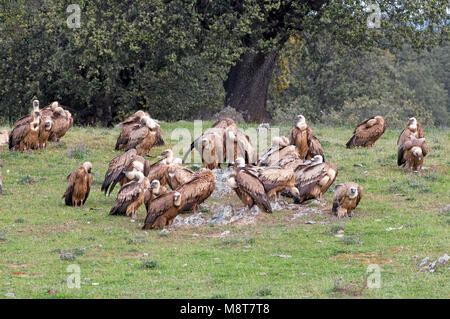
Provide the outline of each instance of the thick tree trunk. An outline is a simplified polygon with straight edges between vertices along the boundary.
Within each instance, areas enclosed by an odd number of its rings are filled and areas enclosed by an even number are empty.
[[[248,122],[264,122],[269,120],[269,115],[266,109],[266,105],[268,89],[270,83],[278,52],[268,52],[270,53],[245,54],[241,57],[240,61],[230,69],[227,80],[224,83],[224,88],[226,93],[225,106],[231,106],[243,114],[244,119]]]

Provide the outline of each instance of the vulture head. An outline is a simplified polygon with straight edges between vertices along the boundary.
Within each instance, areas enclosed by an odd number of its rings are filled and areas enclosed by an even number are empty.
[[[72,117],[70,112],[66,110],[64,110],[64,111],[66,118],[70,118],[69,119]]]
[[[175,158],[171,164],[177,165],[181,165],[182,163],[182,159],[180,158]]]
[[[148,116],[142,116],[140,122],[141,127],[146,126],[150,129],[152,130],[155,129],[156,125],[157,125],[155,121]]]
[[[83,167],[87,173],[91,173],[92,166],[91,162],[84,162],[82,166],[83,166]]]
[[[159,180],[156,179],[152,181],[150,186],[152,190],[152,193],[155,195],[159,195],[160,191],[160,184]]]
[[[53,113],[55,115],[61,116],[63,117],[67,117],[67,116],[63,108],[59,106],[58,106],[54,108]]]
[[[375,120],[379,123],[382,124],[384,124],[384,118],[381,116],[375,116]]]
[[[277,147],[283,146],[283,147],[288,145],[289,144],[289,140],[286,141],[286,139],[283,135],[282,137],[277,136],[273,138],[272,139],[272,146]]]
[[[39,101],[38,100],[34,100],[33,103],[33,113],[38,116],[40,115],[39,105]]]
[[[140,110],[136,112],[135,115],[136,117],[141,118],[145,116],[145,112],[141,110]]]
[[[299,129],[303,129],[306,125],[306,120],[304,116],[302,115],[298,115],[293,119],[296,121],[296,125]]]
[[[358,190],[356,186],[352,186],[348,188],[348,196],[351,200],[352,199],[358,196]]]
[[[409,129],[414,131],[415,130],[417,129],[417,122],[416,118],[412,117],[408,120],[408,125]]]
[[[237,167],[245,167],[245,162],[244,158],[240,157],[236,158],[236,159],[233,164],[234,165]]]
[[[52,111],[56,111],[54,110],[58,107],[60,107],[60,105],[58,101],[55,101],[50,104],[50,108]]]
[[[52,127],[53,123],[51,119],[46,119],[44,123],[44,127],[46,131],[50,131]]]
[[[174,206],[179,207],[181,204],[181,194],[178,192],[174,192],[173,196]]]
[[[203,137],[201,140],[201,144],[204,149],[211,150],[214,148],[214,145],[212,141],[207,137]]]
[[[161,157],[162,155],[165,159],[165,162],[168,164],[172,162],[173,160],[173,151],[170,149],[168,149],[164,151],[161,153]]]
[[[419,161],[423,155],[422,154],[422,149],[420,147],[416,146],[415,146],[411,148],[411,151],[414,157],[416,157]]]
[[[137,170],[138,171],[143,172],[144,170],[144,164],[141,162],[137,161],[133,161],[132,164],[133,169]]]

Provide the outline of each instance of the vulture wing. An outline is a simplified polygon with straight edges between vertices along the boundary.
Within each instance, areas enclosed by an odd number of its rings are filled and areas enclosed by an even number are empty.
[[[24,123],[24,124],[17,126],[14,127],[9,136],[9,147],[10,151],[12,149],[17,145],[26,137],[30,130],[30,126],[29,123]]]
[[[263,208],[266,212],[272,213],[272,211],[269,200],[265,191],[263,183],[259,180],[257,176],[245,169],[240,169],[237,173],[235,178],[239,188],[250,196],[259,207]]]
[[[150,130],[146,127],[142,127],[131,131],[128,144],[127,143],[126,151],[136,147],[137,145],[141,143],[144,139],[150,132]]]
[[[108,214],[112,215],[125,215],[127,207],[138,198],[142,190],[141,183],[134,180],[122,186],[117,195],[114,205]]]
[[[312,131],[308,126],[307,135],[308,151],[306,156],[307,160],[312,158],[316,155],[321,155],[323,159],[324,162],[326,160],[325,159],[320,141],[313,135]]]
[[[69,206],[73,205],[72,204],[72,197],[73,191],[77,176],[77,171],[75,171],[73,172],[67,176],[67,187],[65,192],[62,197],[63,198],[65,199],[65,204]]]
[[[123,176],[123,171],[130,165],[132,161],[134,156],[138,152],[134,149],[131,149],[123,154],[116,157],[111,160],[108,166],[108,169],[105,174],[105,178],[103,183],[101,187],[101,191],[104,191],[106,196],[109,187],[109,193],[111,193],[114,188],[116,184]]]
[[[148,208],[148,209],[144,224],[144,228],[145,230],[145,225],[149,224],[153,224],[158,217],[162,215],[174,206],[173,200],[173,196],[174,192],[172,191],[158,197],[152,200]]]
[[[282,169],[271,167],[273,168],[268,168],[263,170],[258,176],[260,180],[263,184],[266,192],[267,192],[279,186],[286,184],[291,180],[295,179],[295,174],[292,170],[286,169]]]

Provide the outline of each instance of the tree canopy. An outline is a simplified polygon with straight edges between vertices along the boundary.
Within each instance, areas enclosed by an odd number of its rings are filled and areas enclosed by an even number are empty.
[[[95,1],[79,0],[80,26],[74,28],[67,22],[73,12],[67,10],[72,1],[2,1],[0,13],[0,116],[9,122],[28,112],[35,97],[44,105],[56,99],[73,113],[77,123],[111,125],[136,109],[146,109],[155,119],[174,120],[193,118],[228,105],[236,108],[250,121],[266,120],[281,110],[281,101],[288,101],[296,109],[318,108],[323,113],[342,110],[343,106],[364,95],[376,100],[385,96],[382,91],[393,87],[388,81],[375,84],[377,94],[373,94],[373,86],[360,85],[371,77],[362,74],[359,65],[368,66],[382,51],[387,60],[378,61],[376,73],[381,75],[396,73],[396,86],[406,85],[410,90],[408,99],[420,105],[441,105],[432,117],[448,114],[448,77],[432,68],[439,68],[449,60],[434,61],[431,66],[422,60],[428,57],[415,53],[416,60],[402,56],[396,65],[389,64],[389,56],[445,44],[448,37],[447,1],[372,1],[377,5],[368,11],[368,4],[360,1],[316,1],[244,0],[240,1],[178,0]],[[269,90],[288,68],[292,84],[281,90]],[[378,7],[380,27],[368,28],[368,19],[377,18]],[[355,72],[353,76],[344,79],[345,72]],[[421,63],[422,69],[415,68],[416,63]],[[326,77],[334,77],[330,83]]]

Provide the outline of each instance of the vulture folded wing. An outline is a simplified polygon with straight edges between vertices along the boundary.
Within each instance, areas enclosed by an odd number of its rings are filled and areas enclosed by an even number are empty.
[[[341,202],[345,196],[346,189],[344,184],[339,184],[335,186],[334,190],[333,201],[332,212],[336,212],[338,207],[341,205]]]
[[[65,192],[62,197],[63,198],[65,199],[65,204],[69,206],[73,205],[72,204],[72,196],[77,176],[77,171],[73,172],[67,176],[67,187]]]
[[[121,179],[123,175],[123,171],[131,164],[133,157],[138,152],[134,149],[126,151],[125,153],[114,158],[109,163],[107,172],[105,174],[105,178],[103,183],[101,187],[101,191],[107,193],[109,187],[109,193],[111,193],[115,186],[117,182]]]
[[[30,125],[28,124],[22,124],[24,125],[17,126],[12,130],[9,136],[9,149],[11,149],[20,143],[30,131]]]
[[[326,176],[327,170],[327,163],[323,163],[315,165],[311,166],[308,166],[303,169],[297,171],[297,174],[295,184],[299,191],[301,196],[310,192],[312,188],[316,186],[322,178]]]
[[[268,168],[269,169],[265,169],[261,174],[260,172],[259,178],[264,185],[265,191],[267,192],[274,188],[286,183],[286,181],[288,181],[294,178],[294,172],[291,170],[286,169]]]
[[[88,179],[87,183],[86,192],[83,202],[84,204],[88,198],[92,184],[93,178],[91,174],[88,174]]]
[[[137,181],[132,181],[122,186],[117,195],[114,205],[110,211],[109,215],[125,215],[127,207],[139,197],[141,190],[141,184]]]
[[[156,198],[152,200],[148,208],[147,214],[145,219],[144,226],[148,224],[153,224],[158,217],[162,215],[174,206],[173,199],[173,192],[169,192]]]
[[[150,130],[146,127],[142,127],[131,131],[128,144],[127,145],[126,150],[129,150],[134,148],[141,143],[150,132]]]
[[[320,141],[313,135],[312,131],[309,127],[307,133],[307,137],[308,149],[307,158],[312,158],[316,155],[321,155],[323,159],[324,162],[326,160],[325,159]]]
[[[241,189],[249,195],[257,204],[262,206],[266,211],[271,212],[272,211],[267,195],[265,191],[263,183],[252,173],[244,169],[240,169],[237,173],[235,178],[237,183]]]

